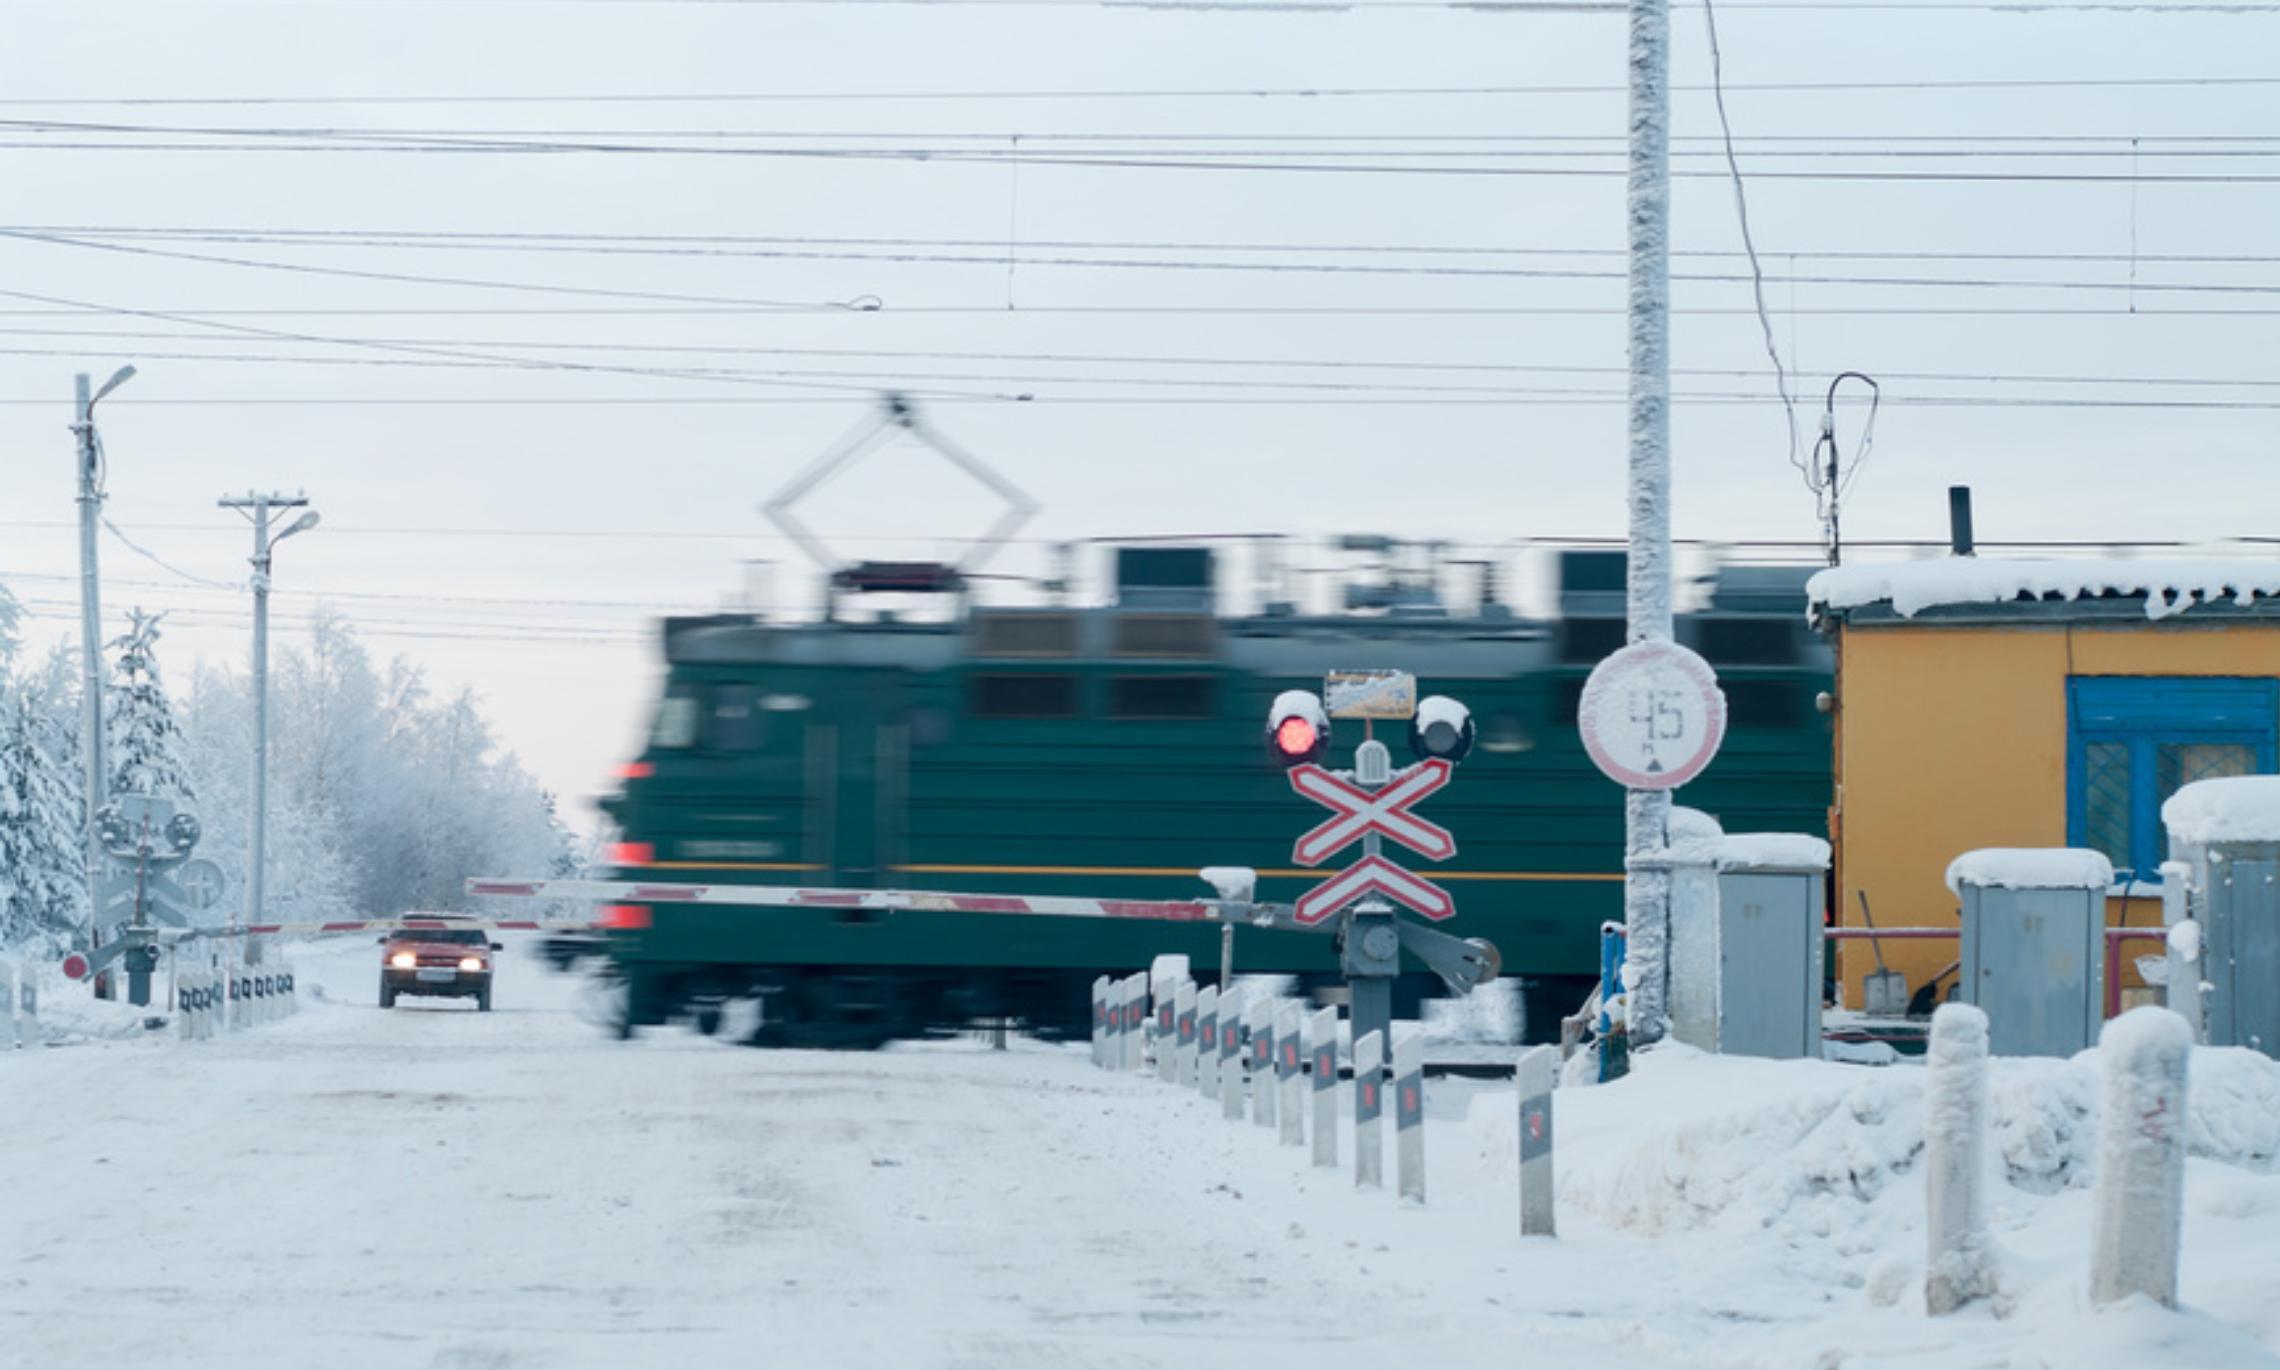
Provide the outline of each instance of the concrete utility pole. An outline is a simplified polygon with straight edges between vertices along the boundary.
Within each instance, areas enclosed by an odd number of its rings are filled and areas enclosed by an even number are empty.
[[[96,539],[102,501],[103,454],[93,419],[95,403],[136,374],[134,366],[122,366],[97,390],[91,391],[91,377],[84,373],[76,375],[73,431],[76,437],[82,580],[83,745],[86,794],[83,832],[89,905],[88,931],[90,948],[100,942],[101,877],[106,859],[95,825],[107,793],[104,741],[102,637]]]
[[[273,538],[269,533],[272,508],[301,508],[309,503],[305,495],[259,494],[251,492],[243,496],[229,496],[218,500],[218,506],[243,511],[252,523],[254,537],[252,590],[254,598],[252,687],[254,715],[247,900],[243,922],[262,923],[265,891],[267,715],[267,623],[272,551],[277,543],[318,523],[319,515],[313,511],[305,513]],[[260,961],[258,940],[248,939],[248,962]]]
[[[1629,151],[1627,233],[1629,252],[1629,533],[1627,569],[1627,641],[1670,640],[1673,635],[1670,526],[1669,379],[1669,0],[1632,0],[1629,9]],[[1669,883],[1665,872],[1631,869],[1626,874],[1625,909],[1634,948],[1644,940],[1657,947],[1667,914]],[[1668,791],[1630,790],[1626,800],[1626,856],[1635,859],[1664,846],[1671,803]],[[1635,1001],[1630,1041],[1642,1045],[1660,1036],[1659,995],[1642,1016]]]

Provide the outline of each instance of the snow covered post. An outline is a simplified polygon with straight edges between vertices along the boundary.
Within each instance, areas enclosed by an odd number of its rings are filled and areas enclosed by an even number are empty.
[[[1177,1012],[1176,1007],[1178,986],[1186,981],[1170,982],[1152,977],[1155,1000],[1155,1062],[1158,1079],[1166,1084],[1174,1080],[1177,1067]]]
[[[1302,1068],[1304,1018],[1301,1004],[1295,1000],[1284,1000],[1278,1005],[1275,1021],[1276,1079],[1281,1095],[1278,1105],[1281,1145],[1298,1146],[1304,1143],[1304,1124],[1303,1095],[1305,1083]]]
[[[1223,993],[1220,1011],[1221,1026],[1218,1067],[1218,1079],[1224,1120],[1241,1122],[1244,1114],[1244,1071],[1241,1051],[1242,1033],[1239,1025],[1242,1019],[1239,997],[1231,987]]]
[[[1542,1045],[1525,1053],[1517,1063],[1516,1073],[1519,1101],[1518,1149],[1519,1160],[1520,1225],[1522,1236],[1556,1236],[1554,1195],[1552,1091],[1558,1068],[1559,1048]]]
[[[1147,1011],[1148,976],[1144,971],[1125,978],[1124,985],[1123,1070],[1142,1073],[1146,1069],[1145,1042]]]
[[[2105,1077],[2100,1122],[2100,1159],[2095,1190],[2091,1300],[2103,1306],[2134,1294],[2146,1294],[2167,1307],[2176,1307],[2182,1219],[2188,1068],[2193,1040],[2190,1024],[2172,1011],[2148,1006],[2136,1009],[2107,1023],[2099,1039]]]
[[[1629,152],[1627,181],[1628,309],[1629,313],[1627,643],[1673,637],[1670,561],[1669,280],[1669,0],[1629,0]],[[1626,868],[1625,920],[1629,933],[1630,1042],[1642,1047],[1663,1035],[1666,1013],[1663,995],[1670,881],[1665,871]],[[1668,791],[1631,789],[1626,792],[1626,857],[1644,857],[1665,845],[1671,800]]]
[[[2207,1042],[2207,1026],[2204,1012],[2202,986],[2207,973],[2202,960],[2203,943],[2202,924],[2192,916],[2190,893],[2192,868],[2183,861],[2170,861],[2160,865],[2164,925],[2166,929],[2167,972],[2164,996],[2166,1006],[2184,1017],[2198,1042]]]
[[[1338,1009],[1333,1005],[1320,1010],[1312,1016],[1310,1033],[1314,1138],[1312,1163],[1317,1167],[1334,1168],[1337,1164],[1337,1053]]]
[[[1383,1089],[1383,1040],[1379,1033],[1371,1032],[1356,1038],[1353,1044],[1356,1157],[1355,1181],[1358,1188],[1382,1188],[1383,1133],[1381,1124]]]
[[[1197,988],[1193,980],[1182,980],[1174,995],[1174,1064],[1173,1083],[1184,1088],[1194,1088],[1197,1069]]]
[[[1396,1024],[1393,1039],[1393,1062],[1398,1190],[1402,1199],[1422,1204],[1425,1199],[1425,1161],[1423,1143],[1423,1120],[1422,1031],[1416,1023]]]
[[[1941,1005],[1933,1016],[1927,1058],[1926,1113],[1927,1243],[1926,1309],[1933,1315],[1949,1314],[1994,1291],[1992,1263],[1986,1237],[1982,1177],[1987,1135],[1988,1018],[1975,1006],[1953,1002]]]
[[[297,983],[297,972],[292,962],[287,962],[283,970],[285,997],[283,1005],[285,1012],[289,1015],[298,1012]]]
[[[1220,993],[1216,986],[1202,988],[1197,995],[1196,1011],[1195,1088],[1207,1099],[1217,1097],[1219,1049],[1218,1034],[1219,1021],[1218,1008]]]
[[[1253,1120],[1258,1127],[1275,1126],[1277,1093],[1274,1071],[1273,1030],[1274,1001],[1269,997],[1262,995],[1248,1007],[1248,1021],[1251,1047],[1250,1086]]]
[[[5,960],[0,960],[0,993],[6,996],[0,1000],[0,1050],[14,1049],[17,1045],[16,1012],[16,987],[18,971],[13,964]]]
[[[1101,1067],[1105,1063],[1108,1035],[1108,976],[1099,976],[1092,984],[1091,1011],[1092,1030],[1091,1045],[1091,1055],[1095,1067]]]

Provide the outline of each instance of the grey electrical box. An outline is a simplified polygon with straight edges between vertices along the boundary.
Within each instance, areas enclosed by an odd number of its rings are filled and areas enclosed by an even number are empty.
[[[2069,1056],[2095,1044],[2103,1021],[2105,889],[2012,887],[1977,884],[1965,879],[1957,887],[1961,903],[1961,977],[1958,997],[1983,1009],[1989,1018],[1989,1050],[1996,1055]]]
[[[2194,915],[2202,925],[2198,971],[2203,983],[2202,1008],[2208,1045],[2246,1046],[2280,1059],[2280,842],[2229,842],[2188,848],[2186,854],[2194,869]]]
[[[1672,1034],[1679,1040],[1712,1052],[1785,1059],[1822,1055],[1823,920],[1828,846],[1818,838],[1786,834],[1694,836],[1639,864],[1669,871],[1671,883],[1670,982],[1668,1000]]]
[[[1718,1050],[1722,1053],[1776,1058],[1819,1057],[1822,1053],[1822,959],[1825,861],[1818,867],[1754,863],[1730,856],[1721,861],[1718,877],[1719,1005]]]

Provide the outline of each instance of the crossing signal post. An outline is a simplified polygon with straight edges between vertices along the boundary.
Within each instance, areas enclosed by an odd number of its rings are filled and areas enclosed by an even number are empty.
[[[1295,864],[1315,868],[1360,841],[1362,860],[1329,877],[1299,899],[1292,915],[1299,926],[1318,926],[1335,918],[1355,1040],[1375,1031],[1390,1041],[1393,987],[1405,948],[1453,984],[1478,985],[1496,974],[1496,953],[1486,942],[1465,941],[1398,918],[1397,905],[1436,922],[1454,915],[1455,902],[1444,888],[1397,865],[1381,850],[1386,837],[1433,862],[1451,859],[1457,850],[1450,832],[1410,811],[1413,805],[1447,785],[1472,744],[1474,725],[1464,705],[1441,695],[1418,701],[1414,677],[1398,671],[1347,671],[1327,675],[1323,697],[1295,690],[1277,697],[1267,718],[1270,753],[1287,769],[1293,791],[1332,810],[1333,816],[1301,836],[1292,849]],[[1318,763],[1328,753],[1333,718],[1360,719],[1366,728],[1350,771],[1330,771]],[[1407,723],[1413,763],[1395,772],[1388,747],[1371,735],[1378,720]]]

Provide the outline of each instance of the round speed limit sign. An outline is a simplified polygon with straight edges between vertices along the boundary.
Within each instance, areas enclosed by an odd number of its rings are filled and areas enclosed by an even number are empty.
[[[1726,726],[1726,704],[1711,666],[1696,653],[1670,641],[1650,640],[1632,644],[1604,659],[1589,676],[1579,701],[1579,727],[1586,751],[1605,775],[1630,789],[1671,790],[1696,777],[1715,756]]]

